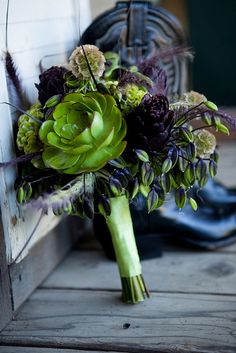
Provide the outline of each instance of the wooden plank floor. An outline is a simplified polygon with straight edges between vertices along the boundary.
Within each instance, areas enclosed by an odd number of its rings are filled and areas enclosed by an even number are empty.
[[[100,251],[73,251],[21,308],[13,320],[2,333],[0,341],[4,346],[0,347],[0,353],[20,353],[37,352],[47,353],[42,348],[51,348],[51,352],[60,352],[67,353],[66,349],[90,351],[137,352],[217,352],[236,352],[236,247],[232,246],[221,251],[208,253],[197,251],[166,251],[164,257],[143,262],[143,271],[147,282],[152,292],[152,297],[139,305],[125,305],[120,300],[120,291],[118,274],[115,263],[105,259]],[[6,346],[22,346],[16,350],[12,347]]]
[[[106,259],[95,243],[91,244],[86,243],[77,250],[72,251],[19,310],[12,321],[0,335],[0,353],[53,353],[118,352],[143,353],[147,352],[172,353],[236,353],[236,245],[211,252],[168,246],[164,250],[164,257],[143,261],[143,274],[152,294],[151,298],[138,305],[125,305],[120,300],[120,285],[116,264]],[[224,174],[233,185],[232,177],[233,173]],[[225,158],[224,164],[236,162]]]

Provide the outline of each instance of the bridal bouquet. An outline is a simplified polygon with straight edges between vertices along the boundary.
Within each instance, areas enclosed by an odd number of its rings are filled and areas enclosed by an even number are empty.
[[[55,215],[67,214],[93,218],[95,213],[100,213],[104,216],[112,238],[121,279],[123,301],[130,303],[137,303],[143,300],[149,293],[143,278],[132,226],[129,205],[140,191],[146,198],[148,213],[163,205],[167,194],[173,195],[178,208],[182,209],[187,202],[197,211],[197,203],[192,195],[192,187],[197,183],[201,189],[210,177],[215,176],[217,169],[218,155],[216,151],[216,138],[209,130],[213,129],[228,134],[228,129],[224,123],[230,122],[230,117],[218,110],[215,104],[207,100],[205,96],[192,91],[170,101],[166,98],[166,78],[164,70],[156,65],[154,59],[148,59],[133,67],[125,68],[119,64],[119,56],[113,52],[103,53],[95,46],[85,45],[76,48],[71,55],[68,64],[62,67],[56,65],[42,73],[36,86],[38,90],[38,101],[19,117],[16,142],[20,155],[17,160],[21,161],[20,175],[16,182],[16,193],[18,202],[22,204],[28,203],[46,213],[51,208]]]

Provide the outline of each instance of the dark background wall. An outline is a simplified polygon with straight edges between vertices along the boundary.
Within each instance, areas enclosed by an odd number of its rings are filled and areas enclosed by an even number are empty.
[[[194,89],[200,92],[204,92],[207,97],[221,105],[236,106],[236,0],[227,0],[223,1],[215,0],[186,0],[190,44],[191,44],[195,52],[195,58],[193,64],[193,83]]]
[[[236,0],[162,0],[158,3],[177,16],[180,21],[188,33],[189,43],[192,47],[194,51],[193,72],[193,89],[204,93],[210,99],[214,101],[219,105],[230,106],[236,106]]]

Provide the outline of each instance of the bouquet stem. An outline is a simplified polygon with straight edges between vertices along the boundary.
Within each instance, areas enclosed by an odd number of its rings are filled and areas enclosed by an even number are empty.
[[[111,210],[111,214],[106,219],[107,225],[110,231],[115,252],[120,274],[122,287],[122,300],[127,303],[137,303],[143,301],[145,298],[145,293],[149,298],[149,294],[142,276],[141,266],[134,235],[133,226],[129,206],[129,202],[125,196],[110,198]]]

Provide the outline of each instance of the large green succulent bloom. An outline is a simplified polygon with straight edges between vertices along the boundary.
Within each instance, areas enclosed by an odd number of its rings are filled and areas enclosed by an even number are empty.
[[[44,149],[42,157],[46,166],[67,174],[78,174],[82,172],[89,172],[99,170],[110,160],[119,157],[126,147],[126,142],[122,140],[126,134],[126,124],[119,110],[113,97],[109,95],[103,95],[97,92],[90,92],[86,94],[78,93],[71,93],[66,95],[61,103],[57,105],[54,111],[52,120],[45,121],[40,128],[39,132],[39,136],[44,145]]]

